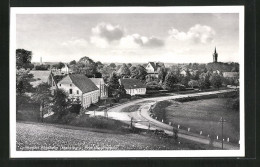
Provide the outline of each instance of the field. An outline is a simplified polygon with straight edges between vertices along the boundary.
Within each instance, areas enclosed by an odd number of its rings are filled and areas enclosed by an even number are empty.
[[[115,133],[112,131],[104,130],[98,131],[80,127],[60,125],[48,124],[33,123],[17,122],[16,127],[17,127],[17,131],[16,135],[17,139],[16,143],[16,147],[18,151],[47,150],[64,150],[62,151],[71,150],[75,151],[90,150],[176,150],[199,149],[207,149],[207,146],[203,146],[183,141],[179,145],[175,140],[171,138],[161,138],[152,134],[145,134],[123,133]]]
[[[167,121],[176,124],[180,125],[181,127],[190,128],[191,131],[196,131],[198,134],[201,130],[204,135],[208,135],[208,134],[221,137],[221,127],[220,118],[223,117],[226,122],[224,124],[224,128],[223,135],[225,139],[230,138],[230,141],[238,142],[239,138],[239,112],[233,110],[228,107],[229,98],[215,98],[213,99],[209,99],[193,101],[185,102],[183,103],[177,102],[165,108],[165,116]]]

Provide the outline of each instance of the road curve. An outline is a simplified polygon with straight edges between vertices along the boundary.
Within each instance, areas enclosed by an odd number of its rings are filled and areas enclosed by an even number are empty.
[[[132,117],[133,119],[133,126],[144,129],[157,129],[164,130],[167,134],[172,135],[173,135],[173,127],[171,126],[156,120],[150,117],[149,109],[153,103],[154,104],[157,101],[172,100],[187,97],[195,97],[206,96],[216,94],[220,94],[229,92],[233,92],[235,90],[230,89],[228,90],[222,90],[209,92],[205,92],[193,94],[178,95],[172,96],[168,96],[149,98],[145,98],[132,101],[116,106],[107,110],[109,118],[120,120],[125,122],[130,123]],[[203,144],[209,144],[209,139],[206,137],[196,134],[182,130],[179,130],[178,136],[181,138]],[[122,109],[129,106],[134,105],[139,103],[141,106],[138,111],[129,113],[121,112]],[[237,150],[239,149],[239,145],[237,145],[225,142],[223,148],[224,149],[233,150]],[[221,141],[214,141],[213,146],[221,149],[222,145]]]

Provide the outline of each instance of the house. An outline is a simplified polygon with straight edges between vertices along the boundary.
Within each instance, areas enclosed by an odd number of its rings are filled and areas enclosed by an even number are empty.
[[[89,78],[99,89],[99,96],[100,98],[104,98],[108,97],[108,87],[105,83],[103,78]]]
[[[153,76],[158,77],[158,73],[161,67],[165,67],[164,63],[158,62],[157,63],[153,62],[148,62],[148,63],[145,69],[147,70],[148,75],[149,75]]]
[[[61,68],[61,74],[66,74],[64,75],[71,73],[71,71],[68,65],[66,63],[65,66]]]
[[[226,78],[237,78],[238,80],[239,76],[239,72],[223,72],[223,77]]]
[[[213,74],[220,74],[220,71],[219,70],[215,70],[214,72],[213,70]]]
[[[52,94],[54,94],[54,91],[59,87],[57,85],[59,81],[63,79],[65,76],[63,75],[54,75],[54,74],[52,71],[49,75],[47,82],[49,86],[50,84],[51,89],[50,87]]]
[[[186,70],[181,70],[180,73],[181,75],[186,76],[187,74]]]
[[[68,98],[73,101],[79,100],[81,103],[82,107],[86,108],[90,106],[90,105],[98,102],[99,93],[99,89],[89,78],[82,74],[69,74],[60,81],[57,84],[58,89],[63,89],[67,94],[68,92]]]
[[[146,85],[141,82],[140,80],[131,78],[122,78],[124,79],[119,79],[119,84],[124,86],[124,88],[126,91],[126,93],[132,95],[130,96],[137,95],[146,94]]]

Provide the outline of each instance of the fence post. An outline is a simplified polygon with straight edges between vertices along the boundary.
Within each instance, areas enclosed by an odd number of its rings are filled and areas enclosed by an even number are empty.
[[[130,125],[132,130],[132,125],[133,117],[131,117],[131,124]]]

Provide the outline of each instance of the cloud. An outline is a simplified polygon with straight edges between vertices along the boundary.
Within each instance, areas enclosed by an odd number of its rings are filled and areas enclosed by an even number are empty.
[[[171,38],[181,41],[186,41],[194,43],[200,43],[204,44],[211,43],[214,41],[215,33],[214,29],[211,28],[211,27],[204,25],[196,24],[196,25],[192,27],[186,32],[181,32],[178,30],[174,28],[172,28],[167,32],[169,33]]]
[[[92,33],[96,36],[104,39],[108,41],[112,41],[121,39],[123,37],[124,33],[124,32],[123,28],[118,25],[115,26],[110,24],[105,23],[101,23],[96,26],[97,27],[92,28]]]
[[[142,36],[138,34],[131,34],[133,35],[128,35],[124,37],[120,40],[120,46],[123,48],[137,48],[144,47],[155,48],[164,46],[164,41],[155,37],[148,37]]]

